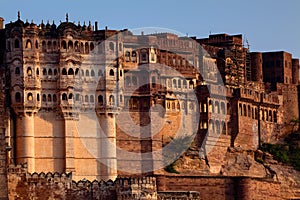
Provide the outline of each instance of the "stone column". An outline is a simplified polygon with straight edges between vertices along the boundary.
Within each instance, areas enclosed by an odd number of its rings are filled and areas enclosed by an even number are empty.
[[[105,180],[110,180],[108,179],[114,180],[117,176],[117,165],[116,144],[116,121],[115,117],[116,117],[114,113],[108,113],[104,114],[100,114],[100,126],[104,133],[100,136],[101,146],[101,155],[100,160],[102,164],[101,166],[102,166],[100,177]]]
[[[23,116],[19,116],[17,119],[16,136],[16,156],[17,164],[27,163],[28,170],[29,174],[35,172],[35,158],[34,160],[35,155],[35,151],[34,132],[34,114],[31,112],[25,112]]]
[[[74,155],[74,127],[75,125],[73,120],[71,119],[65,119],[65,171],[66,173],[73,172],[73,173],[75,172]]]

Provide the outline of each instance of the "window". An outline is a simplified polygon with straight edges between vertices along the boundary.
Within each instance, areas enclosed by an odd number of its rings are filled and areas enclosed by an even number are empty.
[[[18,91],[15,95],[15,99],[16,103],[20,103],[21,101],[21,95]]]
[[[30,76],[32,75],[32,71],[31,67],[28,67],[27,70],[27,75]]]
[[[36,75],[39,76],[39,69],[37,67],[36,71]]]
[[[37,101],[40,101],[40,94],[37,94]]]
[[[52,42],[50,41],[48,41],[47,46],[48,49],[51,50],[52,50]]]
[[[20,43],[18,39],[15,39],[14,44],[14,48],[20,48]]]
[[[62,99],[63,101],[67,101],[67,94],[65,93],[62,94]]]
[[[53,102],[56,102],[57,101],[57,97],[55,93],[53,96]]]
[[[47,71],[44,67],[42,72],[44,76],[47,75]]]
[[[52,76],[52,69],[49,69],[48,71],[48,75],[51,76]]]
[[[103,105],[103,97],[104,96],[100,95],[98,97],[98,103],[101,105]]]
[[[42,51],[45,52],[46,50],[46,42],[44,41],[42,41]]]
[[[33,101],[33,97],[32,93],[28,93],[27,98],[28,101]]]
[[[126,76],[125,80],[125,84],[126,86],[130,86],[131,84],[130,77],[128,76]]]
[[[73,99],[73,94],[71,92],[68,97],[68,99]]]
[[[114,51],[114,43],[112,42],[110,42],[109,45],[110,50],[113,51]]]
[[[54,69],[54,74],[56,77],[57,73],[57,69]]]
[[[85,95],[85,101],[86,103],[89,102],[89,98],[88,95]]]
[[[94,96],[92,95],[90,95],[90,102],[93,103],[94,103]]]
[[[32,49],[32,44],[30,40],[29,39],[26,41],[26,45],[25,48],[28,49]]]
[[[127,51],[125,53],[125,61],[128,62],[130,61],[130,53],[131,52]]]
[[[109,103],[112,105],[114,105],[115,101],[114,96],[112,95],[110,95],[109,99]]]
[[[90,43],[90,51],[93,51],[94,49],[94,44],[92,43]]]
[[[74,42],[70,41],[68,43],[68,50],[72,50],[73,48],[73,43]]]
[[[67,46],[66,41],[63,40],[61,44],[62,49],[67,49]]]
[[[113,69],[110,69],[109,75],[112,76],[114,76],[114,72]]]
[[[52,98],[51,94],[48,94],[47,102],[48,100],[48,102],[52,102]]]
[[[15,72],[16,75],[20,75],[20,68],[18,67],[16,67]]]
[[[95,75],[95,74],[94,70],[91,70],[91,76],[94,77]]]
[[[89,71],[87,70],[86,69],[85,76],[89,76]]]
[[[68,71],[68,75],[74,75],[74,70],[71,68],[69,68]]]
[[[46,94],[43,94],[42,97],[42,101],[45,102],[46,102]]]
[[[35,48],[38,49],[39,45],[38,47],[38,41],[36,40],[35,44]]]
[[[86,41],[85,46],[85,53],[88,54],[89,52],[89,45]]]
[[[67,71],[64,67],[62,70],[62,75],[67,75]]]

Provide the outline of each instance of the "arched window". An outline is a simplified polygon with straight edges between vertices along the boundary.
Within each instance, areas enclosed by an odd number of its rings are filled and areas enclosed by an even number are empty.
[[[174,78],[173,83],[173,87],[176,88],[177,88],[177,82]]]
[[[68,75],[74,75],[74,70],[71,68],[69,68],[68,71]]]
[[[37,39],[35,43],[35,48],[38,49],[39,45]]]
[[[85,75],[88,76],[89,76],[89,72],[90,71],[86,70]]]
[[[67,101],[67,94],[65,93],[62,94],[62,99],[63,101]]]
[[[27,70],[27,74],[28,76],[32,76],[32,71],[31,67],[28,67]]]
[[[66,41],[63,40],[61,44],[62,49],[67,49],[67,46]]]
[[[81,41],[80,48],[80,52],[83,53],[84,53],[84,45]]]
[[[27,98],[28,101],[33,101],[33,97],[32,93],[28,93]]]
[[[215,109],[216,113],[220,114],[220,109],[219,102],[217,100],[215,103]]]
[[[67,75],[67,71],[64,67],[62,70],[62,75]]]
[[[53,49],[54,51],[57,50],[57,44],[55,40],[53,43]]]
[[[181,80],[180,79],[176,82],[178,82],[178,88],[181,88]]]
[[[16,92],[15,97],[15,99],[16,103],[20,103],[21,101],[21,96],[20,92]]]
[[[36,75],[39,76],[39,69],[37,67],[36,71]]]
[[[68,50],[72,50],[73,48],[73,43],[74,42],[70,41],[68,43]]]
[[[89,45],[86,41],[85,46],[85,53],[88,54],[89,52]]]
[[[132,79],[132,83],[134,86],[137,85],[137,80],[136,76],[133,76]]]
[[[114,43],[112,42],[110,42],[109,45],[110,50],[113,51],[114,51]]]
[[[110,95],[109,99],[109,103],[112,105],[114,105],[115,101],[115,99],[113,95]]]
[[[93,51],[94,49],[94,45],[91,41],[90,46],[90,51]]]
[[[194,88],[194,82],[191,80],[189,83],[189,88],[192,89]]]
[[[20,68],[18,67],[15,68],[15,73],[16,75],[20,75]]]
[[[130,53],[131,52],[127,51],[125,53],[125,61],[128,62],[130,61]]]
[[[114,76],[114,72],[113,69],[110,69],[109,75],[112,76]]]
[[[98,97],[98,103],[101,105],[103,105],[104,101],[103,103],[103,97],[104,96],[100,95]]]
[[[272,122],[273,120],[273,115],[271,110],[269,110],[269,121]]]
[[[242,104],[239,104],[239,111],[241,117],[243,114]]]
[[[221,102],[221,114],[225,114],[225,103],[223,102]]]
[[[75,53],[76,52],[80,51],[79,50],[79,45],[78,41],[75,41],[74,46]]]
[[[185,88],[186,90],[187,86],[187,81],[185,80],[183,80],[183,88]]]
[[[90,95],[90,102],[93,103],[94,103],[94,96],[92,95]]]
[[[273,111],[273,120],[276,124],[277,122],[277,112],[275,111]]]
[[[243,104],[243,116],[247,116],[247,111],[246,106],[247,105]]]
[[[47,71],[46,68],[43,68],[43,74],[44,76],[47,75]]]
[[[216,122],[216,132],[219,136],[220,132],[220,124],[218,120]]]
[[[85,101],[86,103],[89,102],[89,98],[88,95],[85,95]]]
[[[20,43],[18,39],[15,39],[14,44],[14,48],[20,48]]]
[[[37,94],[37,101],[40,101],[40,94]]]
[[[47,43],[47,48],[48,50],[52,50],[52,43],[53,42],[49,41]]]
[[[51,94],[48,94],[47,102],[48,100],[48,102],[52,102],[52,98]]]
[[[54,69],[54,74],[56,77],[57,73],[57,69]]]
[[[51,76],[52,76],[52,69],[49,69],[48,71],[48,75]]]
[[[94,77],[95,75],[95,73],[93,69],[91,71],[91,76]]]
[[[248,108],[247,111],[248,117],[251,117],[251,108],[249,104],[247,107]]]
[[[132,62],[137,62],[137,55],[136,51],[132,51],[132,57],[131,58]]]
[[[46,42],[44,41],[42,41],[42,51],[45,52],[46,50]]]
[[[31,40],[28,39],[26,42],[25,48],[28,49],[32,49],[32,45]]]
[[[76,68],[75,73],[75,75],[78,75],[79,71],[79,68]]]
[[[57,97],[55,93],[53,96],[53,102],[56,102],[57,101]]]
[[[68,99],[73,99],[73,94],[71,92],[68,97]]]
[[[42,101],[45,102],[46,102],[46,94],[43,94],[42,97]]]

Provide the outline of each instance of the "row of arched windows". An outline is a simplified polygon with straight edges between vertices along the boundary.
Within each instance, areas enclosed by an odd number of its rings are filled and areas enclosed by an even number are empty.
[[[208,105],[208,112],[212,113],[221,114],[225,115],[226,113],[226,109],[225,104],[222,100],[221,103],[218,101],[209,100]],[[228,103],[227,106],[227,114],[230,114],[230,108]]]
[[[133,52],[127,51],[125,53],[125,61],[128,62],[137,62],[137,55],[136,51],[131,51]]]
[[[246,117],[250,117],[253,119],[258,119],[258,114],[260,114],[260,119],[264,121],[273,122],[277,123],[277,111],[269,109],[263,108],[260,111],[260,113],[258,113],[258,108],[253,106],[240,103],[239,106],[239,115],[242,116]]]
[[[194,88],[194,83],[191,79],[189,82],[186,80],[177,79],[173,79],[172,82],[169,78],[167,81],[167,86],[170,88],[182,88],[186,89],[188,84],[189,86],[189,88],[192,89]]]
[[[209,122],[209,128],[208,126],[209,133],[216,134],[218,135],[222,133],[222,134],[226,134],[226,126],[224,122],[225,121],[222,121],[210,119]]]
[[[68,41],[62,40],[60,46],[60,47],[62,50],[73,51],[83,53],[89,53],[89,52],[94,50],[95,46],[93,42],[83,42],[75,41],[75,43],[72,42],[74,41]],[[48,51],[57,50],[59,47],[57,41],[44,41],[43,39],[42,44],[42,51],[44,52]],[[27,39],[25,43],[25,49],[32,49],[32,41],[29,39]],[[17,38],[15,41],[15,48],[19,48],[20,46],[19,41]],[[39,49],[39,44],[37,40],[36,40],[35,44],[35,48],[38,49]]]

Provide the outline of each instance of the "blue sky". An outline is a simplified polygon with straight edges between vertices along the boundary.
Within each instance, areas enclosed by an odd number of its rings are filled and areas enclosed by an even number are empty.
[[[235,0],[231,1],[213,0],[206,1],[196,0],[174,1],[176,0],[159,0],[145,1],[141,0],[113,1],[93,1],[89,0],[81,1],[53,0],[49,1],[33,0],[11,0],[9,1],[1,1],[0,14],[7,22],[17,20],[17,11],[20,10],[22,20],[33,20],[37,23],[48,20],[57,22],[65,20],[65,14],[69,12],[69,20],[83,23],[83,21],[98,21],[100,29],[106,26],[112,29],[134,28],[147,27],[157,27],[168,28],[191,36],[206,37],[211,33],[224,33],[235,34],[240,33],[246,36],[250,44],[250,51],[267,51],[284,50],[293,53],[294,57],[300,57],[300,1],[296,0]]]

